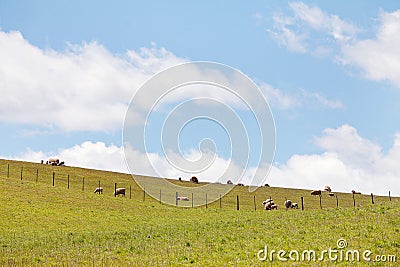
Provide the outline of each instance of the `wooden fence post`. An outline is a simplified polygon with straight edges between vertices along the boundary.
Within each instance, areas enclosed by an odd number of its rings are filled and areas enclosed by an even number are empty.
[[[236,198],[237,209],[238,211],[240,207],[239,202],[239,197],[238,194]]]
[[[101,186],[101,181],[99,179],[98,184],[98,188],[102,187]]]
[[[9,166],[10,167],[8,163],[7,165],[7,178],[9,178],[9,171],[10,173],[9,168],[10,170]]]
[[[254,202],[254,209],[256,212],[257,207],[256,209],[256,195],[253,196]]]
[[[192,201],[192,209],[194,206],[194,194],[192,191],[191,195]]]
[[[371,193],[371,200],[372,204],[374,204],[374,200],[373,193]]]
[[[304,209],[304,199],[305,198],[301,197],[301,207],[303,211]]]
[[[55,173],[53,170],[52,177],[52,186],[56,185],[55,184]]]
[[[162,196],[162,191],[160,188],[159,201],[160,205],[162,202],[161,200]]]
[[[67,180],[67,188],[70,189],[70,177],[68,173]]]
[[[39,172],[37,168],[36,173],[36,182],[38,182],[38,172]]]
[[[23,167],[21,167],[20,178],[21,182],[22,181],[23,173]]]
[[[389,190],[389,201],[391,201],[391,194]]]
[[[222,207],[222,196],[220,193],[219,204],[221,210]]]
[[[336,193],[335,197],[336,195],[336,206],[339,207],[338,197]]]
[[[116,195],[117,183],[114,183],[114,195],[116,198]]]
[[[178,192],[176,192],[176,198],[175,196],[176,206],[178,206]]]
[[[319,195],[320,208],[322,209],[322,195]]]
[[[84,177],[82,177],[82,192],[84,192]]]
[[[143,203],[145,201],[146,195],[145,186],[143,189]]]
[[[208,199],[207,194],[206,192],[205,199],[205,205],[206,203],[205,207],[208,208]]]
[[[355,198],[354,193],[352,197],[353,197],[353,205],[355,208],[356,205]]]
[[[131,184],[129,188],[129,192],[130,200],[132,196],[131,189]]]

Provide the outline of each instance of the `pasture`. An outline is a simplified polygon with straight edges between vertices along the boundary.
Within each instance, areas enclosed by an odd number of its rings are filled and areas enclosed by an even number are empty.
[[[250,194],[247,187],[234,187],[230,193],[221,199],[222,207],[219,201],[205,204],[205,196],[195,196],[196,205],[204,204],[193,209],[190,202],[181,204],[187,207],[181,208],[163,204],[145,194],[136,184],[130,175],[71,167],[51,166],[24,162],[0,160],[0,266],[289,266],[366,266],[365,261],[330,261],[328,257],[321,261],[293,261],[285,255],[286,262],[277,259],[260,261],[256,254],[267,246],[269,250],[313,250],[317,252],[337,247],[337,239],[347,240],[347,249],[372,251],[371,259],[376,255],[395,256],[396,262],[375,262],[370,266],[398,266],[400,254],[400,202],[398,197],[389,200],[387,196],[376,196],[372,205],[370,195],[355,195],[355,208],[352,194],[338,193],[339,208],[336,199],[323,194],[321,210],[319,197],[310,195],[310,190],[263,187]],[[286,197],[300,204],[300,197],[304,198],[304,210],[286,210],[282,207]],[[271,196],[279,206],[278,210],[268,211],[262,210],[261,202]],[[132,190],[124,197],[113,197],[114,183]],[[99,180],[105,192],[101,195],[92,193],[98,185]],[[176,192],[163,192],[163,198],[174,200]],[[198,186],[187,182],[172,181],[188,187]],[[240,209],[237,211],[237,196],[240,200]],[[158,179],[143,176],[155,183]],[[257,199],[254,208],[254,195]],[[212,189],[207,194],[213,195]]]

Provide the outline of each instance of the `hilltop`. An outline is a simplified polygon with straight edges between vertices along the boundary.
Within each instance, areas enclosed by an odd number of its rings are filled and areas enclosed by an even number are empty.
[[[186,265],[201,266],[235,266],[266,265],[257,258],[257,253],[267,245],[270,249],[297,250],[313,249],[318,251],[337,246],[337,240],[341,238],[347,241],[348,248],[370,250],[375,254],[398,255],[400,226],[400,205],[399,198],[375,197],[373,206],[369,195],[357,195],[355,208],[352,194],[338,193],[339,207],[336,207],[336,199],[323,194],[321,210],[319,197],[311,196],[309,190],[263,187],[250,194],[246,186],[236,186],[227,195],[222,197],[222,207],[219,201],[191,209],[190,200],[183,209],[163,204],[145,194],[130,175],[65,166],[51,166],[25,162],[0,160],[0,228],[0,265],[5,266],[178,266]],[[282,205],[286,197],[298,202],[300,197],[304,197],[304,210],[285,210]],[[279,206],[278,210],[270,211],[262,210],[261,201],[271,196]],[[124,197],[113,197],[114,183],[132,190]],[[104,195],[93,194],[93,189],[98,186],[99,179],[104,190]],[[318,262],[300,262],[297,266],[318,266]],[[163,192],[163,198],[175,198],[175,192]],[[203,203],[205,197],[195,196],[197,205]],[[188,186],[195,185],[171,179],[171,182]],[[288,266],[275,259],[274,265]],[[142,177],[157,182],[161,178]],[[240,210],[236,205],[237,195],[240,200]],[[346,262],[338,262],[334,265],[347,266]],[[387,262],[381,266],[391,266]]]

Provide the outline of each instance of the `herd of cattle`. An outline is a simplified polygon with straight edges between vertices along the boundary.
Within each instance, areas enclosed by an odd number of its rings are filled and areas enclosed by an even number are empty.
[[[116,188],[114,192],[114,196],[117,197],[115,196],[121,195],[125,196],[126,190],[126,188]],[[103,188],[101,187],[97,187],[94,191],[94,193],[102,194],[103,192]]]
[[[61,161],[57,158],[49,158],[46,162],[45,164],[48,164],[54,166],[64,166],[65,164],[65,162],[63,161]],[[44,160],[41,160],[41,164],[44,164]]]
[[[271,210],[278,209],[278,205],[272,200],[274,199],[269,198],[262,202],[263,208],[265,210]],[[298,209],[299,207],[298,203],[292,201],[288,199],[286,199],[284,203],[284,208],[285,206],[286,210],[291,209]],[[114,191],[114,195],[115,197],[119,195],[125,196],[126,190],[126,188],[116,188]],[[321,196],[322,194],[322,190],[313,190],[312,192],[311,190],[311,195],[317,196]],[[325,186],[324,191],[327,191],[329,196],[334,196],[334,194],[331,189],[330,186]],[[175,199],[178,201],[189,201],[189,197],[183,196],[179,196]],[[94,193],[102,194],[103,192],[103,188],[101,187],[97,187],[94,191]],[[356,192],[355,190],[350,191],[354,194],[361,194],[360,192]]]
[[[317,196],[322,196],[322,191],[328,192],[328,195],[332,197],[336,195],[332,191],[330,186],[326,184],[324,190],[312,190],[310,195]],[[271,210],[279,208],[272,199],[267,199],[262,202],[264,210]],[[61,166],[65,165],[64,161],[61,161],[57,158],[49,158],[45,163],[54,166]],[[293,202],[287,199],[284,203],[285,209],[298,209],[298,203]],[[114,196],[122,195],[125,196],[126,188],[116,188],[114,191]],[[198,184],[199,182],[198,177],[192,176],[189,181],[193,183]],[[94,190],[94,193],[103,194],[103,188],[99,187]],[[182,201],[189,201],[189,197],[177,197],[177,200]],[[229,179],[226,184],[232,185],[234,183]],[[362,193],[352,190],[352,194],[360,194]],[[244,183],[238,183],[237,186],[244,186]],[[264,187],[269,187],[269,184],[265,184]],[[41,160],[41,164],[44,164],[44,160]],[[181,177],[179,177],[179,181],[183,181]]]

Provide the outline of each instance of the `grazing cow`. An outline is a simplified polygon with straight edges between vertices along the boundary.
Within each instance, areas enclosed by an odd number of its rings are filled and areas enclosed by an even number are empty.
[[[321,190],[313,190],[311,193],[311,195],[320,195],[321,197]]]
[[[329,192],[328,195],[332,197],[335,195],[333,192]]]
[[[58,158],[50,158],[47,162],[53,166],[54,166],[58,165],[60,161],[59,160]]]
[[[182,178],[180,176],[178,180],[181,181],[182,181]]]
[[[228,179],[227,184],[233,184],[233,183],[230,179],[229,181]]]
[[[95,193],[102,194],[103,192],[103,188],[101,187],[99,187],[95,189],[94,192]]]
[[[262,203],[265,210],[268,210],[277,209],[277,206],[272,199],[268,199],[264,201],[262,202],[264,203]]]
[[[361,192],[358,192],[354,190],[350,191],[353,193],[351,194],[361,194]]]
[[[237,186],[244,186],[244,184],[242,183],[238,183]]]
[[[197,177],[194,176],[190,178],[190,182],[198,184],[199,182]]]
[[[268,187],[269,187],[271,186],[267,183],[263,186]]]
[[[286,208],[287,209],[291,208],[292,206],[292,201],[290,200],[286,200],[284,203],[284,205]]]
[[[117,195],[121,195],[125,196],[126,188],[117,188],[114,193],[115,198]]]
[[[326,185],[324,189],[326,191],[331,192],[332,191],[329,185]]]
[[[177,200],[185,201],[189,201],[189,198],[187,197],[177,197]]]
[[[268,203],[273,202],[273,200],[271,199],[267,199],[261,203],[263,203],[263,205],[264,205]]]
[[[44,160],[41,160],[41,164],[44,164]]]
[[[294,209],[298,209],[298,203],[292,203],[291,208]]]

